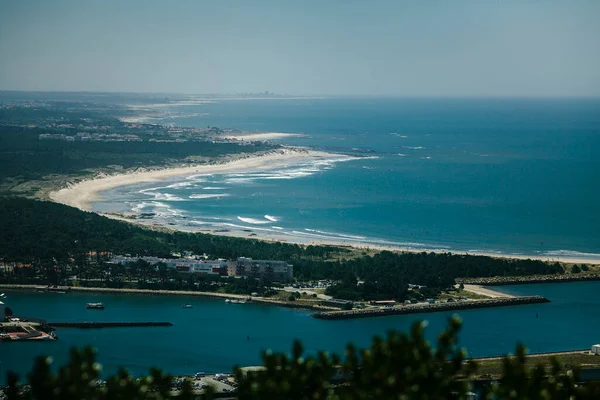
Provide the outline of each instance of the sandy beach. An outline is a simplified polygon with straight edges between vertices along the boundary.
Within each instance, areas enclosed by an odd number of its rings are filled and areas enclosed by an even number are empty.
[[[252,171],[259,171],[290,166],[310,160],[343,158],[348,159],[345,155],[314,151],[297,148],[287,148],[269,152],[258,156],[250,155],[244,158],[212,164],[153,170],[99,177],[94,179],[79,182],[49,194],[50,200],[78,208],[82,210],[90,211],[92,202],[100,199],[99,193],[116,187],[139,183],[159,181],[171,177],[195,174],[220,174],[241,171],[245,172]]]
[[[480,285],[464,284],[464,289],[473,293],[474,293],[492,298],[513,298],[517,296],[515,296],[497,291],[489,288],[490,287],[484,287]]]

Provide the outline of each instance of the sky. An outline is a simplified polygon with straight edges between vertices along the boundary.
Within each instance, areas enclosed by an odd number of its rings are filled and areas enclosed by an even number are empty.
[[[150,92],[158,93],[225,94],[271,91],[280,94],[313,95],[455,96],[600,96],[600,0],[416,0],[412,1],[394,0],[315,0],[176,0],[0,0],[0,90]]]

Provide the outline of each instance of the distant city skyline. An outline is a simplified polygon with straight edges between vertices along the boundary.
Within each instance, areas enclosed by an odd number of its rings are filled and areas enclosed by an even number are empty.
[[[311,96],[492,97],[579,97],[600,96],[600,1],[588,0],[569,2],[555,0],[457,1],[306,1],[298,2],[261,0],[250,2],[241,0],[207,1],[180,0],[176,2],[156,1],[28,0],[22,1],[0,0],[0,90],[111,92],[170,94],[229,94],[252,93]]]

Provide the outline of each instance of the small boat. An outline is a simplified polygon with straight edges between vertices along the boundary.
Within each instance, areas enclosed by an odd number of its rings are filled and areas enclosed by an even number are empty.
[[[190,308],[194,307],[190,304],[186,304],[182,305],[182,308]]]
[[[104,309],[104,304],[102,303],[87,303],[86,306],[86,308],[91,309]]]

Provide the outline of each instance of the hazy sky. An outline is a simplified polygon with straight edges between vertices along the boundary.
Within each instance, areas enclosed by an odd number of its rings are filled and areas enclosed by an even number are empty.
[[[0,0],[0,89],[33,90],[163,92],[196,93],[228,93],[270,91],[279,93],[420,96],[600,96],[600,0],[462,0],[425,1],[379,0],[343,1],[180,0],[172,1],[136,0]]]

